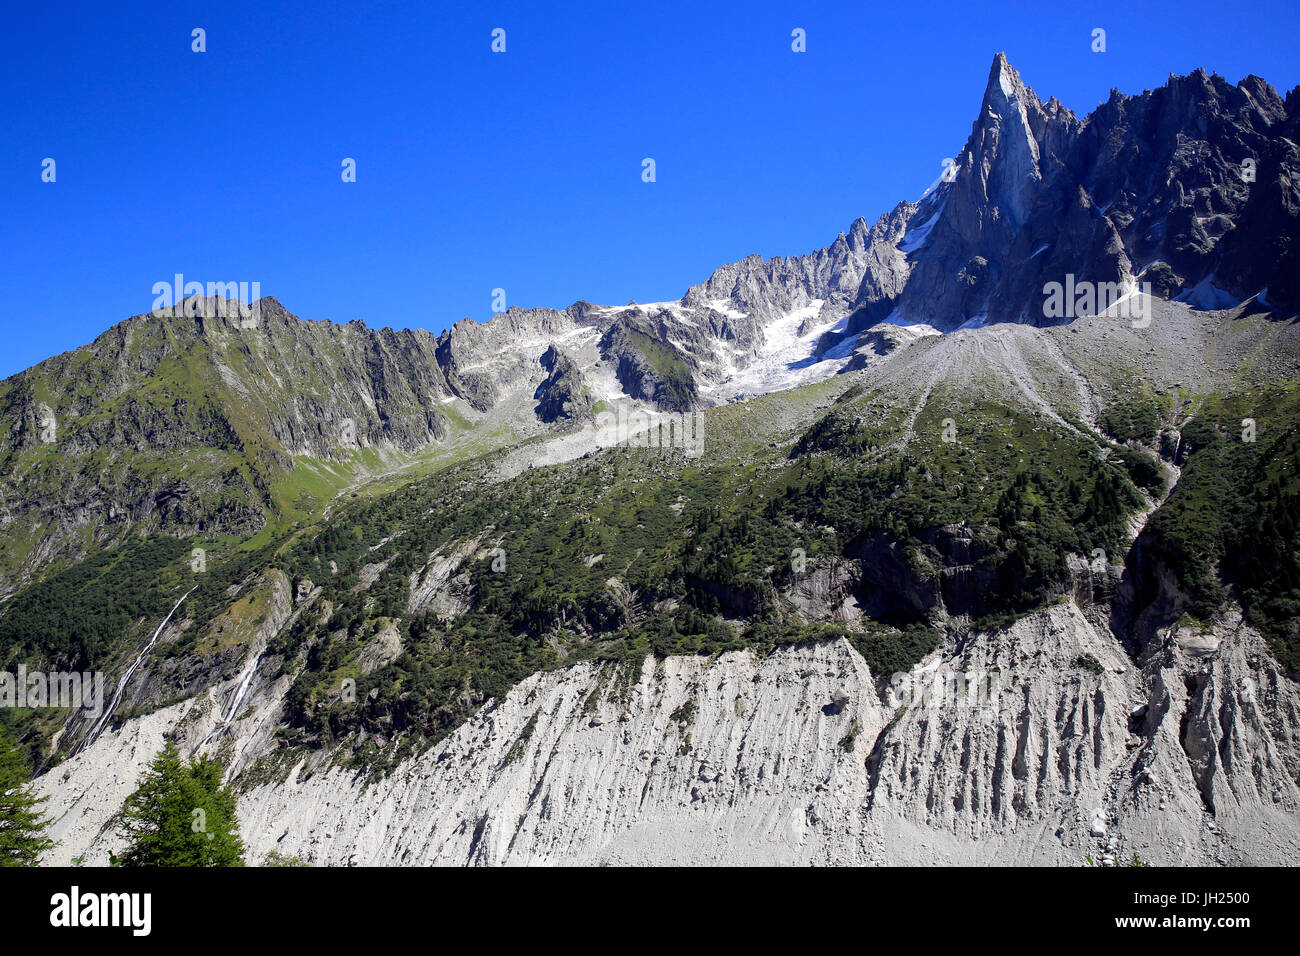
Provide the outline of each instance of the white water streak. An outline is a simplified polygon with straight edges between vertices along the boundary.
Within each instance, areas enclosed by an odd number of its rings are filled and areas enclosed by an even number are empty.
[[[195,588],[191,589],[185,593],[159,625],[146,645],[119,681],[111,702],[86,738],[80,749],[83,751],[92,744],[111,717],[127,684],[146,656],[154,646],[163,630],[184,601]]]

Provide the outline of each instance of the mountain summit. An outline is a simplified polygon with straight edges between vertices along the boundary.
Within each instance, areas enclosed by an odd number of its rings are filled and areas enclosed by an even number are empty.
[[[1235,86],[1199,71],[1132,98],[1117,93],[1082,121],[1053,98],[1044,104],[1001,54],[996,55],[972,134],[955,163],[956,175],[933,192],[918,211],[903,242],[909,253],[907,279],[901,294],[862,296],[849,328],[857,331],[891,318],[948,330],[967,324],[1010,321],[1044,325],[1043,286],[1071,274],[1081,281],[1127,284],[1147,281],[1158,296],[1223,307],[1266,291],[1269,301],[1284,311],[1300,308],[1300,156],[1295,145],[1300,99],[1294,91],[1284,102],[1269,85],[1252,75]]]

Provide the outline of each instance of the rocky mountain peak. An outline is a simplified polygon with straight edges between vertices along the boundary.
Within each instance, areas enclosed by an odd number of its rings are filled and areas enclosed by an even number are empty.
[[[1048,115],[1035,92],[1027,87],[1003,54],[999,53],[994,58],[978,118],[974,125],[963,163],[967,186],[980,190],[979,199],[987,205],[1011,214],[1007,225],[1013,228],[1027,219],[1034,189],[1042,180],[1041,163],[1048,126],[1057,118]]]
[[[858,217],[851,225],[848,235],[850,247],[855,251],[859,251],[865,249],[869,242],[869,228],[864,217]]]
[[[1222,308],[1266,290],[1272,308],[1300,309],[1300,282],[1296,265],[1300,247],[1300,165],[1294,143],[1295,107],[1256,76],[1235,85],[1202,70],[1171,78],[1165,87],[1130,97],[1117,91],[1083,121],[1054,98],[1044,103],[1000,52],[994,57],[978,116],[951,180],[941,183],[919,206],[897,248],[905,254],[889,283],[874,275],[869,296],[861,292],[847,331],[855,333],[889,317],[942,330],[994,322],[1051,323],[1043,308],[1043,287],[1068,277],[1128,287],[1144,278],[1157,296],[1183,299],[1203,308]],[[891,285],[902,287],[895,297],[878,293]]]

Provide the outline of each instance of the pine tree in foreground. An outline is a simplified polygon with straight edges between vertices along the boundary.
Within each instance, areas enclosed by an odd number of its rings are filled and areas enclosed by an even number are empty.
[[[39,810],[39,804],[48,798],[32,796],[28,781],[30,765],[21,749],[0,728],[0,866],[33,866],[37,864],[42,853],[54,844],[42,835],[48,823]]]
[[[168,743],[154,759],[142,778],[139,787],[124,804],[122,827],[130,843],[123,855],[113,857],[114,864],[125,866],[169,866],[206,867],[243,865],[243,845],[237,831],[235,795],[221,785],[222,765],[202,755],[187,763],[183,760],[174,744]]]

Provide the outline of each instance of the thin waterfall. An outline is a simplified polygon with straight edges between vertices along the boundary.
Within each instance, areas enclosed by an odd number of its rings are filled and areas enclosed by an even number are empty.
[[[127,684],[139,666],[155,644],[164,629],[184,601],[195,588],[191,587],[182,597],[158,626],[147,644],[120,679],[110,703],[77,752],[84,751],[92,744],[113,714]]]

